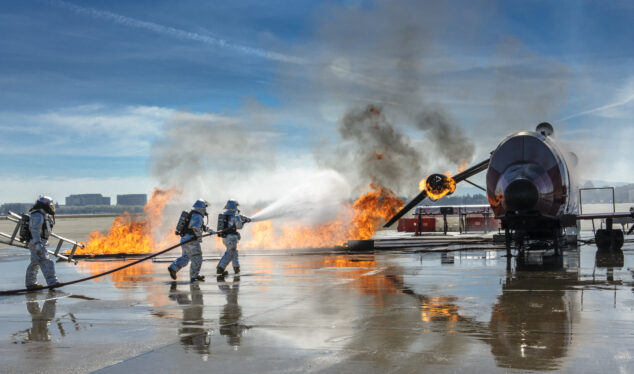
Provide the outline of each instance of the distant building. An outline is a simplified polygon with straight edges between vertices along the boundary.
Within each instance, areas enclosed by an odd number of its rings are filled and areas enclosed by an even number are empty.
[[[75,206],[98,205],[110,205],[110,197],[105,197],[100,194],[79,194],[77,195],[71,195],[65,198],[66,204],[68,206]]]
[[[0,206],[0,214],[3,215],[7,215],[9,211],[16,212],[14,213],[22,214],[27,213],[30,208],[33,207],[34,203],[5,203]]]
[[[125,194],[123,195],[117,195],[117,205],[123,205],[128,206],[139,205],[144,206],[147,202],[147,194]]]

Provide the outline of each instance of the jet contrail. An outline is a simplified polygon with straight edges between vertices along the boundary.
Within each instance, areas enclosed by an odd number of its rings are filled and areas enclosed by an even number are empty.
[[[52,4],[68,9],[78,14],[85,15],[110,21],[126,26],[148,30],[157,33],[177,38],[196,41],[222,48],[231,49],[246,54],[259,57],[282,62],[296,64],[303,64],[307,61],[302,58],[243,45],[232,43],[220,38],[200,34],[154,23],[140,20],[121,15],[107,11],[90,8],[81,7],[61,0],[51,0]]]
[[[562,122],[574,118],[594,113],[602,111],[608,109],[624,105],[634,100],[634,94],[633,94],[623,99],[610,104],[605,105],[595,108],[577,113],[560,119],[555,122]]]

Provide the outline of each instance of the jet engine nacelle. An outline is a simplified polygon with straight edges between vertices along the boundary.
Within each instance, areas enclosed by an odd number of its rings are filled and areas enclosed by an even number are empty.
[[[569,171],[562,153],[550,136],[553,132],[541,131],[539,132],[520,132],[510,136],[503,140],[492,154],[489,165],[486,179],[488,199],[496,217],[503,218],[509,214],[528,213],[543,216],[556,217],[569,212],[571,208],[570,200],[571,194],[571,187]]]

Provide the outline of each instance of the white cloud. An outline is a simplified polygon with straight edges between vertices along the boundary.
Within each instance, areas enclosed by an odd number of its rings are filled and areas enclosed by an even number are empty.
[[[88,153],[92,156],[147,156],[152,141],[160,131],[165,121],[174,111],[168,108],[149,106],[109,107],[98,104],[92,104],[76,107],[60,109],[43,113],[31,114],[0,113],[0,130],[10,138],[19,140],[19,147],[1,148],[0,152],[25,153],[41,150],[41,145],[45,143],[48,155],[79,155]],[[33,139],[30,143],[23,139]]]
[[[586,110],[570,115],[558,120],[560,122],[564,122],[574,118],[590,115],[613,119],[631,119],[634,114],[634,77],[630,77],[629,79],[610,102],[603,105]]]

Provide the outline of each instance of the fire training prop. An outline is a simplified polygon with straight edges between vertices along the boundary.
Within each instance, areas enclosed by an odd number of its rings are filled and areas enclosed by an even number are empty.
[[[84,249],[85,245],[63,237],[51,232],[50,236],[57,238],[59,241],[54,251],[46,249],[48,253],[63,260],[77,264],[77,260],[72,259],[78,246]],[[23,217],[16,213],[9,211],[8,220],[17,224],[11,235],[1,232],[0,231],[0,236],[10,240],[6,241],[0,239],[0,243],[18,247],[28,249],[28,243],[21,243],[18,236]],[[61,247],[65,242],[73,245],[72,248],[67,256],[60,253]]]
[[[184,242],[176,244],[163,250],[134,261],[130,263],[102,273],[79,279],[72,281],[59,283],[53,286],[45,286],[33,289],[23,289],[0,291],[0,296],[6,295],[10,295],[28,292],[59,288],[70,285],[90,280],[110,274],[127,268],[148,260],[172,250],[197,239],[196,237],[192,237],[192,238]],[[210,236],[218,234],[217,232],[215,233],[208,233],[203,235],[202,237]]]
[[[427,197],[434,200],[437,200],[447,195],[452,194],[455,190],[456,186],[456,182],[452,177],[440,174],[433,174],[427,178],[425,184],[425,190],[427,193]]]

